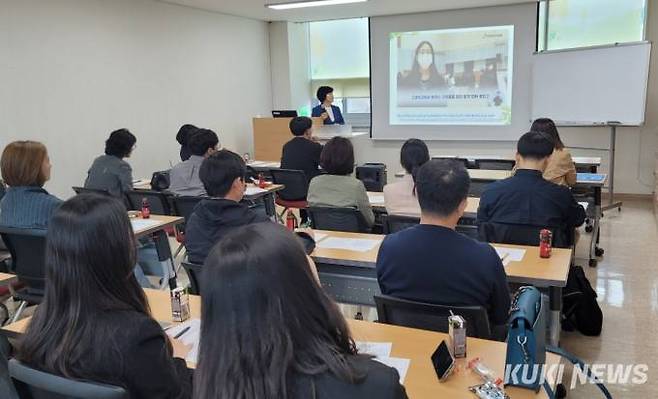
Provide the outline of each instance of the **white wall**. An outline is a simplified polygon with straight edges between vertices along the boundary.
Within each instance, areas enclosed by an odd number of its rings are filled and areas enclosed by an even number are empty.
[[[308,41],[309,35],[307,23],[280,22],[272,22],[269,27],[272,76],[273,109],[288,109],[297,110],[305,106],[309,106],[310,78],[309,53]]]
[[[658,148],[658,46],[658,2],[649,1],[647,40],[654,42],[651,62],[647,105],[646,122],[642,128],[618,128],[617,141],[615,192],[620,193],[647,194],[653,192],[654,183],[655,155]],[[432,154],[473,155],[512,155],[515,150],[515,142],[471,141],[427,141]],[[402,141],[377,141],[361,138],[354,140],[357,162],[385,162],[389,170],[389,181],[391,181],[395,172],[401,170],[399,163],[399,152]],[[561,128],[560,133],[567,146],[608,149],[609,145],[609,130],[605,128]],[[604,151],[572,149],[573,156],[599,156],[603,158],[602,172],[608,172],[608,153]],[[273,76],[288,74],[289,70],[280,69],[280,66],[273,67]],[[292,43],[294,47],[299,43]]]
[[[53,164],[53,177],[46,187],[60,197],[72,196],[71,186],[83,183],[87,169],[94,157],[103,152],[105,139],[114,128],[127,127],[138,137],[137,149],[130,160],[136,177],[147,177],[155,170],[160,170],[179,160],[175,134],[182,123],[192,123],[215,130],[224,146],[242,152],[252,149],[251,116],[268,113],[272,106],[268,23],[146,0],[0,0],[0,148],[15,139],[35,139],[47,144]]]

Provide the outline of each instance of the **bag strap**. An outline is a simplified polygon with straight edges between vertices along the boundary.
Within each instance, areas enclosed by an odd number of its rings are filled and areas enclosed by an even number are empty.
[[[589,380],[593,382],[601,391],[606,399],[613,399],[610,393],[606,387],[596,376],[592,375],[590,369],[584,367],[584,362],[572,354],[568,352],[561,348],[549,345],[546,345],[546,351],[555,354],[568,360],[574,365],[578,365],[581,369],[586,371],[586,374]],[[554,399],[555,395],[547,382],[545,382],[544,386],[550,399]]]

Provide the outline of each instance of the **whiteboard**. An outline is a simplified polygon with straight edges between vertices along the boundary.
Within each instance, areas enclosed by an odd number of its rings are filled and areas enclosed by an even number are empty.
[[[618,121],[625,125],[642,125],[645,119],[646,100],[651,43],[639,42],[630,44],[538,53],[533,56],[532,69],[532,118],[547,117],[562,125],[594,125],[612,121]]]

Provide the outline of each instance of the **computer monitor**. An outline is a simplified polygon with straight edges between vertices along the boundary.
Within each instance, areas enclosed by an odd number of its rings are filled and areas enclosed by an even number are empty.
[[[286,118],[297,117],[298,115],[296,110],[273,110],[272,113],[273,118]]]

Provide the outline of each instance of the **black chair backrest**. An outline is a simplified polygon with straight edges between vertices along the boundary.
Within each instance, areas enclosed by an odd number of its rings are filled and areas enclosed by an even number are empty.
[[[468,169],[470,167],[468,159],[464,158],[456,157],[432,157],[432,159],[450,160],[458,162],[463,164],[464,167]]]
[[[106,190],[97,189],[93,189],[81,187],[74,186],[72,188],[76,194],[81,194],[90,193],[111,196],[111,194]]]
[[[420,217],[413,217],[397,215],[390,214],[382,217],[383,231],[384,234],[390,234],[395,233],[418,224],[420,223]]]
[[[187,221],[192,214],[196,205],[208,197],[184,196],[175,196],[172,198],[174,207],[175,215],[183,217]]]
[[[381,323],[448,333],[448,317],[452,314],[462,316],[466,321],[468,337],[491,339],[491,330],[486,309],[480,306],[459,306],[439,305],[407,300],[384,295],[375,295],[374,298],[377,310],[378,320]]]
[[[201,288],[199,279],[201,275],[202,269],[201,265],[188,262],[182,262],[181,264],[185,270],[189,278],[190,286],[189,293],[193,295],[200,295],[200,290]]]
[[[27,289],[30,294],[39,295],[43,294],[45,283],[45,258],[46,236],[47,231],[44,229],[29,229],[0,226],[0,234],[10,253],[12,258],[12,267],[13,271],[21,282],[25,284]]]
[[[487,185],[491,184],[493,181],[489,179],[484,179],[470,178],[469,197],[475,197],[479,198],[485,190]]]
[[[368,163],[356,167],[356,178],[362,181],[367,191],[376,192],[382,192],[384,187],[387,183],[387,176],[386,165],[381,163]]]
[[[457,232],[474,239],[477,240],[479,239],[479,235],[478,228],[476,225],[457,225],[455,229]]]
[[[172,211],[169,197],[164,192],[148,190],[130,190],[125,193],[130,205],[131,210],[142,210],[142,200],[145,198],[148,202],[150,206],[150,210],[152,214],[161,215],[172,215]]]
[[[560,228],[547,226],[540,227],[536,226],[516,224],[508,224],[488,222],[479,223],[478,230],[480,240],[486,242],[533,246],[539,246],[539,231],[545,228],[551,230],[553,237],[552,246],[558,248],[570,248],[573,244],[574,240],[573,233],[570,233]]]
[[[308,210],[312,225],[314,229],[335,231],[354,232],[366,233],[370,231],[362,214],[355,208],[323,207],[309,207]]]
[[[475,159],[475,169],[496,170],[513,170],[515,164],[515,160],[493,159]]]
[[[14,385],[18,394],[21,399],[129,399],[129,395],[124,388],[105,384],[88,382],[71,379],[51,374],[31,368],[14,359],[10,359],[8,363],[8,371]]]
[[[308,181],[304,171],[287,169],[272,169],[270,171],[272,178],[273,184],[280,184],[285,186],[285,188],[277,192],[277,196],[283,200],[292,201],[305,200],[308,192]]]

